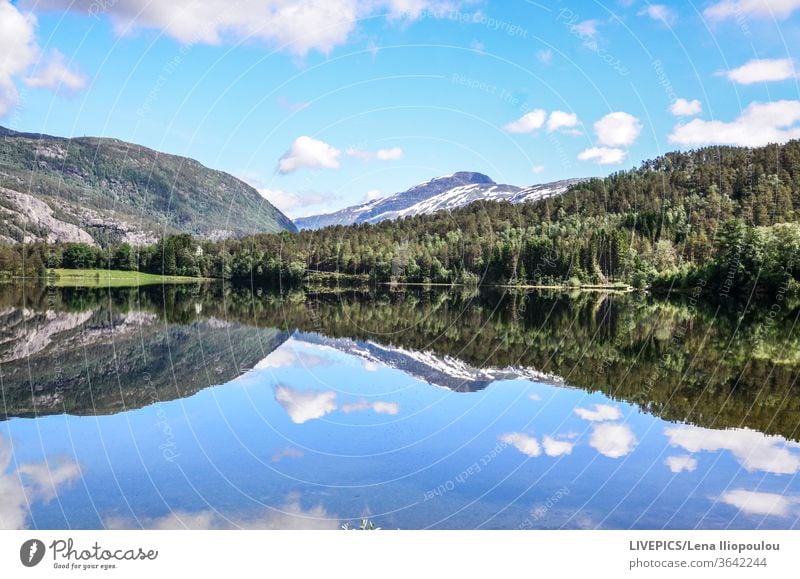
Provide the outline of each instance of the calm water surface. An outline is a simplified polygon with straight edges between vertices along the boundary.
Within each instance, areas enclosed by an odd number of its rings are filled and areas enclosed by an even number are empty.
[[[796,309],[785,302],[775,307],[725,309],[631,294],[477,294],[422,290],[324,293],[256,290],[215,285],[102,290],[0,285],[0,370],[4,419],[0,428],[0,528],[335,528],[367,517],[381,528],[792,528],[800,526],[800,398],[796,381],[800,367]]]

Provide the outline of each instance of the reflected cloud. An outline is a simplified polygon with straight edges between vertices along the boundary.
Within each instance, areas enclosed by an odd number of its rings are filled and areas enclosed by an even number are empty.
[[[592,422],[611,421],[620,419],[622,417],[622,413],[617,407],[603,404],[595,404],[593,410],[585,408],[576,408],[574,411],[576,415],[585,420]]]
[[[75,481],[81,474],[77,463],[66,459],[60,459],[49,465],[43,462],[22,464],[15,469],[10,469],[13,457],[11,446],[4,438],[0,437],[0,529],[16,530],[26,528],[32,502],[48,503],[58,495],[59,489]]]
[[[301,367],[314,367],[324,365],[330,363],[329,360],[309,353],[295,350],[288,346],[285,342],[282,346],[272,352],[262,360],[255,364],[254,369],[275,369],[294,366]]]
[[[542,399],[540,395],[536,393],[533,393],[529,395],[528,398],[533,401],[541,401],[541,399]]]
[[[636,445],[637,440],[633,432],[626,424],[603,423],[593,427],[593,431],[590,440],[590,446],[594,448],[601,454],[610,458],[620,458],[630,453]]]
[[[731,452],[736,459],[748,472],[759,471],[775,474],[794,474],[800,472],[800,453],[789,451],[798,446],[778,436],[768,436],[756,431],[744,429],[730,430],[715,430],[687,425],[669,428],[664,431],[671,445],[680,447],[692,453],[703,451],[714,452],[725,450]]]
[[[690,456],[684,455],[682,456],[671,456],[666,458],[664,462],[672,473],[679,473],[684,471],[689,472],[693,472],[696,468],[698,464],[697,460]]]
[[[524,433],[518,432],[514,432],[510,433],[506,433],[499,437],[500,441],[505,443],[514,447],[522,453],[530,457],[538,457],[541,453],[541,447],[536,439]]]
[[[556,439],[549,436],[544,436],[542,442],[542,446],[546,455],[553,457],[569,454],[573,451],[574,443],[568,441]]]
[[[279,462],[285,458],[294,458],[299,459],[304,457],[304,452],[296,448],[291,447],[288,447],[277,450],[271,457],[272,462]]]
[[[315,530],[332,530],[340,528],[340,522],[338,518],[331,515],[321,504],[306,510],[301,507],[299,494],[291,494],[284,505],[275,509],[262,509],[252,517],[228,517],[211,510],[206,510],[193,513],[182,511],[175,511],[160,518],[141,519],[137,522],[133,519],[109,518],[104,521],[105,529],[134,529],[143,528],[155,530],[217,530],[236,529],[259,530],[292,530],[296,529]]]
[[[371,402],[362,399],[357,402],[343,405],[341,409],[344,413],[349,413],[370,410],[380,414],[396,415],[399,413],[400,407],[397,403],[385,401],[379,401]]]
[[[777,494],[739,489],[724,492],[720,499],[721,502],[736,507],[746,514],[785,517],[790,515],[794,505],[798,503],[798,499]]]
[[[291,420],[297,424],[301,424],[311,420],[321,418],[337,409],[336,401],[336,393],[332,391],[315,391],[311,390],[305,391],[295,389],[284,385],[275,387],[275,399],[284,409]]]

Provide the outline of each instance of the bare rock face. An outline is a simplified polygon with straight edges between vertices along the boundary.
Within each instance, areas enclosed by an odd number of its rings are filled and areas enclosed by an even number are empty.
[[[13,243],[38,240],[86,243],[104,245],[123,242],[140,245],[152,243],[165,234],[186,233],[211,239],[297,230],[292,221],[262,197],[256,189],[227,173],[211,169],[192,159],[158,152],[148,148],[114,139],[84,137],[69,139],[40,134],[21,133],[0,127],[0,242]]]
[[[7,226],[16,228],[21,236],[24,243],[43,240],[49,243],[62,242],[82,242],[91,245],[97,245],[90,234],[76,225],[57,219],[52,208],[46,203],[28,194],[0,187],[0,215]],[[7,240],[14,241],[11,237],[5,236]]]

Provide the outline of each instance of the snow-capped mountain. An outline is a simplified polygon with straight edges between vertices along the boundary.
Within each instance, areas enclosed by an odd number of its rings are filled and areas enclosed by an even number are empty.
[[[473,172],[458,172],[451,175],[435,178],[398,193],[359,205],[346,208],[333,213],[300,218],[294,221],[298,229],[316,229],[332,225],[347,225],[357,223],[375,223],[385,220],[455,209],[480,200],[489,201],[508,201],[514,203],[534,201],[563,193],[582,179],[569,179],[522,188],[517,186],[497,183],[484,174]]]
[[[316,333],[294,332],[292,339],[303,342],[334,349],[362,359],[366,362],[391,367],[432,385],[459,392],[475,392],[485,388],[494,382],[503,380],[526,379],[565,387],[563,379],[557,376],[540,372],[532,368],[516,367],[499,368],[493,367],[476,368],[456,358],[449,356],[442,356],[429,351],[418,351],[383,345],[370,341],[364,341],[345,338],[330,338]]]

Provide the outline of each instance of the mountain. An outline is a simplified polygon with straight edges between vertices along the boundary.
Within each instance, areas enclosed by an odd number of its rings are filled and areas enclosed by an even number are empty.
[[[317,229],[332,225],[346,225],[358,223],[376,223],[384,220],[454,209],[480,200],[491,201],[506,201],[518,203],[542,199],[563,193],[571,186],[583,179],[570,179],[523,188],[511,185],[499,184],[484,174],[473,172],[458,172],[451,175],[435,178],[415,186],[405,191],[332,213],[301,218],[294,220],[299,229]]]
[[[568,387],[562,378],[530,368],[511,366],[500,368],[490,366],[477,368],[457,358],[447,355],[439,355],[429,350],[421,351],[388,345],[383,345],[373,341],[356,340],[347,338],[331,338],[321,334],[297,331],[293,334],[292,339],[302,342],[331,348],[359,358],[367,362],[382,365],[399,370],[431,385],[457,392],[475,392],[481,390],[498,381],[522,379]]]
[[[158,152],[145,147],[115,139],[86,137],[69,139],[40,134],[21,133],[0,127],[0,242],[17,243],[25,241],[80,242],[103,245],[122,242],[141,244],[154,242],[162,233],[189,233],[206,238],[217,239],[264,232],[295,231],[293,223],[249,185],[226,173],[208,168],[193,159]]]

